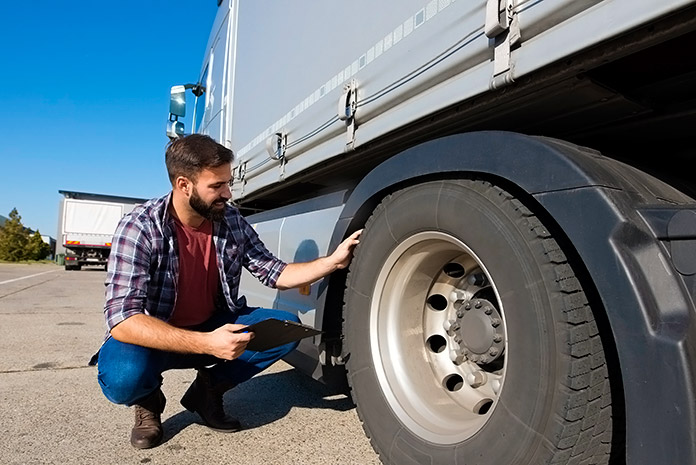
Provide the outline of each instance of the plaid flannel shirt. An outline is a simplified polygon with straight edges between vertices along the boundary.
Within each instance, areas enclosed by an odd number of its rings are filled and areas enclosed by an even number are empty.
[[[107,329],[105,340],[110,336],[110,330],[119,323],[133,315],[143,313],[167,321],[171,318],[176,302],[179,268],[178,248],[173,217],[167,212],[171,197],[171,192],[163,197],[151,200],[139,206],[121,219],[113,237],[106,280],[105,316]],[[225,217],[220,221],[213,222],[213,237],[222,292],[217,306],[234,312],[246,306],[246,299],[237,295],[243,266],[265,285],[273,288],[286,264],[268,251],[252,227],[233,206],[227,206]]]

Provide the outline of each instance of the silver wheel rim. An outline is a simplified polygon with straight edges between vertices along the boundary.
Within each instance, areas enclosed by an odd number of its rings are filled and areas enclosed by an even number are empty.
[[[471,437],[482,427],[495,409],[504,384],[506,361],[507,335],[504,316],[498,293],[484,265],[465,244],[448,234],[433,231],[419,233],[400,243],[390,255],[379,272],[370,309],[370,340],[373,362],[381,388],[390,406],[407,429],[424,440],[439,444],[454,444]]]

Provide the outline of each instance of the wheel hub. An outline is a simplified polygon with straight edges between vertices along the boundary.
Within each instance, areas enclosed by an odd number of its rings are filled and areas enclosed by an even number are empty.
[[[428,231],[416,234],[401,242],[386,259],[376,280],[370,315],[370,341],[375,369],[380,385],[388,388],[382,391],[397,415],[414,434],[433,442],[448,444],[456,443],[472,436],[486,423],[503,389],[506,362],[504,311],[500,305],[495,287],[482,263],[466,245],[448,234]]]
[[[502,355],[504,347],[504,332],[503,319],[494,305],[486,299],[475,298],[468,300],[458,300],[454,305],[456,319],[445,321],[445,329],[454,342],[453,347],[457,347],[454,351],[459,362],[467,359],[479,364],[486,364],[494,361]]]

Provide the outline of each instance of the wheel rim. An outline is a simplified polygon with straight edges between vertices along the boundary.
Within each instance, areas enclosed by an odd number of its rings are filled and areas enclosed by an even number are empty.
[[[381,388],[390,406],[406,428],[423,439],[438,444],[454,444],[471,437],[482,427],[495,409],[504,384],[507,340],[504,316],[496,288],[482,262],[465,244],[448,234],[432,231],[417,234],[400,243],[386,260],[378,275],[370,311],[370,340],[373,362]]]

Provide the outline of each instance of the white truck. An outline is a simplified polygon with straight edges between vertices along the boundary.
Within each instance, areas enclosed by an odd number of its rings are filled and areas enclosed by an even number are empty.
[[[64,195],[60,205],[59,236],[66,253],[64,265],[66,270],[79,270],[84,266],[97,266],[106,267],[114,232],[119,222],[124,215],[132,210],[134,206],[145,201],[140,199],[65,191],[58,191]]]
[[[695,155],[692,138],[696,117],[696,0],[426,0],[323,2],[299,0],[291,2],[220,0],[198,81],[172,88],[168,134],[172,138],[191,131],[208,134],[235,151],[233,197],[270,249],[287,261],[306,261],[328,253],[349,233],[365,228],[348,272],[338,272],[308,288],[281,292],[269,290],[245,276],[241,289],[251,304],[291,310],[325,333],[303,342],[287,361],[327,383],[346,379],[366,433],[384,464],[696,464],[696,186],[689,162]],[[190,128],[183,123],[188,88],[195,94]]]

